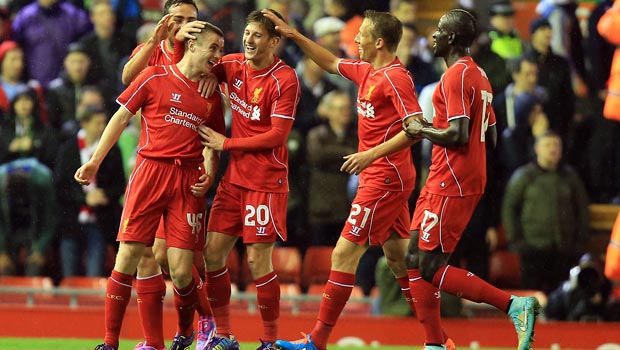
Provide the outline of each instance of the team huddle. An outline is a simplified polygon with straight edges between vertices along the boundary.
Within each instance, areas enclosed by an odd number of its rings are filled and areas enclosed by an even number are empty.
[[[432,124],[422,121],[412,76],[394,54],[402,35],[402,23],[390,13],[367,10],[355,40],[360,59],[340,59],[287,24],[279,13],[270,9],[252,11],[247,17],[243,38],[244,52],[224,55],[224,33],[209,22],[197,21],[197,9],[192,0],[167,0],[164,13],[150,40],[136,48],[123,70],[123,82],[129,84],[116,101],[121,105],[109,122],[92,157],[74,173],[76,182],[87,185],[131,118],[138,113],[142,121],[137,160],[127,186],[118,238],[120,243],[114,268],[107,283],[105,306],[106,338],[94,349],[117,350],[123,318],[130,299],[134,278],[144,339],[134,349],[165,350],[163,324],[164,273],[172,279],[178,325],[170,350],[189,349],[195,341],[197,349],[238,350],[240,345],[233,334],[230,313],[231,284],[225,260],[240,237],[246,247],[250,270],[255,284],[263,331],[258,350],[285,349],[326,350],[329,337],[353,289],[358,262],[370,244],[381,247],[406,299],[425,330],[425,349],[455,349],[454,343],[440,325],[438,290],[490,304],[507,313],[514,322],[520,350],[530,350],[539,306],[535,298],[511,296],[465,270],[446,264],[480,199],[486,182],[486,143],[496,144],[495,116],[491,104],[493,93],[484,71],[467,55],[475,34],[475,19],[465,10],[452,10],[442,16],[434,36],[434,56],[444,59],[448,67],[433,95],[435,114]],[[279,340],[280,286],[270,258],[277,240],[287,240],[286,219],[289,186],[287,139],[294,123],[301,87],[295,71],[273,53],[283,37],[290,38],[312,60],[328,73],[338,74],[358,85],[358,152],[346,156],[340,171],[360,175],[358,190],[332,256],[332,266],[314,328],[297,341]],[[431,171],[411,218],[408,203],[416,178],[410,146],[424,137],[433,143]],[[207,218],[205,194],[213,184],[221,152],[229,152],[230,159]],[[225,135],[223,99],[230,101],[232,119],[230,136]],[[198,313],[198,325],[194,330],[194,313]]]

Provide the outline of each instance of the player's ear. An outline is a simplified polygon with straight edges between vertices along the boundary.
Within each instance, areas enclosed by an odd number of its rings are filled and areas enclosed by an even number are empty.
[[[455,42],[456,38],[456,34],[453,32],[451,32],[448,37],[448,42],[449,44],[453,44]]]
[[[275,48],[279,43],[281,39],[281,37],[279,36],[273,36],[271,39],[271,47]]]

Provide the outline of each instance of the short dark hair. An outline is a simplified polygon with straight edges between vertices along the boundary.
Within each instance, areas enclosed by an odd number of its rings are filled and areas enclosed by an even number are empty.
[[[455,41],[455,45],[465,47],[471,47],[476,36],[476,18],[469,11],[458,8],[449,11],[445,14],[447,21],[447,29],[451,32],[455,33],[456,36]]]
[[[101,105],[86,105],[76,117],[76,119],[80,122],[87,122],[91,121],[94,116],[102,114],[106,116],[108,119],[108,115],[106,109]]]
[[[170,9],[171,8],[176,5],[181,4],[187,4],[193,6],[196,10],[197,14],[198,12],[198,8],[194,0],[167,0],[164,5],[164,9],[163,14],[165,15],[169,13]]]
[[[522,55],[520,56],[515,58],[508,61],[508,67],[511,74],[519,73],[521,71],[522,65],[523,62],[527,62],[533,64],[533,65],[537,65],[536,61],[532,56],[528,55]]]
[[[364,13],[364,17],[372,22],[371,35],[375,38],[382,38],[385,42],[388,51],[395,52],[402,36],[403,29],[400,20],[390,13],[386,12],[380,12],[372,10],[366,10]]]
[[[250,23],[258,23],[262,25],[267,31],[270,37],[281,37],[281,35],[275,28],[275,24],[270,20],[264,16],[261,10],[254,10],[247,16],[246,21],[246,25]],[[284,18],[278,11],[269,8],[265,9],[271,12],[275,15],[281,20],[286,22]]]

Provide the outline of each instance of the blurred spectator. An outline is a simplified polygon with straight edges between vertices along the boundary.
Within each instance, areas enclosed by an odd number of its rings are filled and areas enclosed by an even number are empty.
[[[94,82],[101,86],[105,90],[106,100],[112,102],[120,92],[118,89],[120,81],[119,70],[121,59],[131,54],[132,51],[136,44],[134,35],[128,36],[122,32],[116,31],[116,18],[112,6],[108,0],[95,0],[90,8],[90,18],[93,24],[94,28],[93,32],[86,35],[79,42],[90,59],[90,76]]]
[[[68,140],[60,147],[54,172],[58,203],[62,209],[59,228],[63,277],[85,274],[87,276],[102,276],[104,272],[105,248],[107,243],[114,242],[120,219],[121,208],[119,200],[125,188],[124,178],[118,179],[123,167],[120,150],[114,145],[104,160],[94,181],[88,186],[79,185],[73,178],[76,169],[88,160],[94,151],[109,118],[102,107],[92,106],[86,108],[77,116],[81,127],[76,136]],[[81,264],[85,259],[86,265]]]
[[[551,129],[560,134],[564,143],[566,142],[569,129],[574,121],[575,111],[575,97],[571,84],[571,75],[569,63],[563,58],[554,53],[551,47],[551,39],[552,33],[549,21],[543,18],[536,18],[530,23],[531,41],[531,50],[526,54],[532,57],[530,58],[538,63],[538,82],[548,93],[547,99],[543,105],[544,110],[548,116]]]
[[[471,49],[471,56],[478,65],[483,68],[488,78],[494,93],[502,92],[511,81],[511,77],[507,67],[507,62],[490,48],[490,39],[487,32],[480,32],[472,44]]]
[[[335,90],[337,87],[330,81],[326,72],[312,60],[308,56],[304,56],[302,60],[296,69],[299,77],[301,94],[293,127],[300,131],[301,135],[305,138],[310,129],[322,123],[322,121],[316,112],[321,98],[331,91]]]
[[[8,9],[4,8],[0,8],[0,42],[3,42],[12,38],[11,25],[10,13],[9,13]]]
[[[61,140],[64,141],[70,137],[74,136],[77,131],[76,122],[76,108],[82,92],[83,87],[90,83],[89,74],[91,65],[91,61],[87,53],[82,45],[78,43],[74,43],[70,45],[69,50],[64,60],[64,69],[57,78],[50,83],[46,92],[46,96],[48,103],[50,118],[50,125],[55,129],[61,132]]]
[[[348,58],[347,54],[341,45],[341,37],[340,33],[346,24],[343,21],[336,17],[329,16],[320,18],[313,24],[313,34],[316,42],[336,56],[340,58]],[[333,74],[329,74],[323,71],[326,79],[340,89],[348,92],[351,97],[355,99],[357,94],[357,87],[349,80],[339,75]],[[303,66],[308,59],[304,59],[297,65],[296,70],[299,72],[303,72]],[[298,107],[298,113],[300,110]]]
[[[521,38],[516,29],[514,16],[515,12],[512,4],[510,0],[493,0],[489,6],[489,21],[491,26],[488,32],[490,43],[490,49],[504,59],[511,59],[520,56],[523,52],[523,43]]]
[[[616,321],[620,320],[619,305],[610,303],[611,282],[604,276],[599,262],[595,261],[591,254],[585,254],[580,260],[578,265],[570,269],[569,279],[563,282],[560,287],[551,292],[548,298],[548,302],[545,308],[545,316],[549,319],[553,320],[572,321],[590,321],[594,322],[607,321]]]
[[[21,9],[16,15],[12,23],[13,37],[21,46],[24,50],[27,64],[27,72],[29,77],[35,79],[45,86],[58,75],[62,66],[62,61],[67,54],[69,44],[76,41],[91,30],[91,24],[86,13],[82,10],[69,3],[56,0],[37,0]]]
[[[116,19],[116,31],[127,37],[132,37],[138,29],[143,23],[141,11],[141,0],[111,0],[111,4],[114,10]]]
[[[415,26],[411,24],[403,24],[403,33],[396,52],[397,56],[401,62],[413,76],[415,85],[416,91],[419,94],[424,86],[439,80],[439,76],[435,70],[432,64],[425,61],[414,53],[414,48],[417,41],[417,30]]]
[[[321,100],[318,110],[320,117],[325,118],[327,122],[310,130],[307,139],[307,159],[309,168],[308,201],[308,211],[310,231],[312,238],[312,245],[321,245],[334,246],[340,235],[344,222],[349,215],[350,207],[350,201],[347,197],[347,183],[350,177],[347,173],[339,171],[343,161],[343,156],[356,152],[358,144],[352,112],[352,100],[346,92],[336,90],[328,93]]]
[[[414,41],[411,44],[411,54],[428,63],[432,63],[434,59],[432,52],[431,52],[427,37],[423,33],[419,33],[416,26],[418,19],[418,4],[417,0],[392,0],[390,3],[390,12],[398,18],[405,26],[409,25],[413,28],[415,35]],[[398,55],[402,59],[402,55]]]
[[[502,219],[511,249],[519,252],[521,264],[521,288],[542,290],[547,293],[556,288],[568,272],[569,267],[575,264],[583,249],[583,244],[588,238],[589,222],[588,198],[582,181],[571,167],[560,162],[562,157],[562,142],[558,135],[552,132],[547,132],[537,138],[535,146],[536,159],[528,164],[518,168],[512,176],[506,188],[502,209]]]
[[[536,8],[536,12],[543,18],[547,19],[551,25],[552,31],[551,45],[553,52],[567,60],[570,63],[572,87],[576,96],[585,97],[587,94],[587,86],[585,83],[585,56],[583,48],[583,38],[577,17],[575,12],[578,6],[575,0],[541,0]]]
[[[292,67],[295,67],[301,59],[303,53],[299,47],[295,43],[283,36],[282,36],[274,52],[275,55],[281,59],[287,64]],[[300,32],[305,33],[302,24],[294,18],[291,18],[291,0],[269,0],[267,4],[267,8],[273,9],[282,15],[286,22],[297,28]]]
[[[345,51],[340,47],[341,40],[340,31],[345,27],[345,23],[337,17],[328,16],[319,18],[313,25],[313,33],[315,41],[334,55],[341,58],[346,58],[347,56]]]
[[[326,15],[336,17],[342,20],[345,24],[344,28],[340,31],[341,37],[341,46],[350,58],[355,58],[359,57],[358,46],[354,41],[363,20],[362,16],[354,11],[353,0],[324,0],[324,10]]]
[[[515,108],[515,97],[525,94],[531,94],[538,98],[539,102],[544,102],[546,98],[546,92],[544,88],[538,85],[538,78],[539,72],[537,62],[533,60],[531,56],[522,56],[510,61],[508,66],[512,76],[512,82],[502,91],[495,91],[495,95],[493,101],[493,107],[496,115],[498,135],[501,135],[506,128],[512,129],[516,127]]]
[[[514,125],[505,129],[502,133],[500,143],[500,164],[502,165],[505,176],[510,177],[513,172],[519,167],[529,162],[533,158],[534,145],[536,138],[544,134],[549,128],[548,119],[542,108],[541,102],[538,96],[532,93],[525,92],[513,97],[514,112]]]
[[[5,114],[8,112],[10,104],[16,95],[20,92],[22,92],[30,87],[36,92],[37,100],[41,114],[42,121],[47,122],[48,115],[45,105],[43,88],[37,81],[32,80],[27,83],[23,81],[24,63],[24,53],[20,46],[15,41],[5,41],[0,44],[0,110]]]
[[[34,157],[17,159],[0,165],[0,275],[11,274],[37,276],[42,274],[55,230],[57,217],[55,195],[52,173],[48,167],[44,165]]]
[[[22,158],[34,157],[40,162],[49,168],[53,169],[58,146],[57,138],[53,130],[42,122],[40,118],[38,105],[36,102],[36,94],[33,90],[29,89],[21,92],[16,95],[11,103],[9,111],[6,116],[4,124],[0,130],[0,164]]]
[[[136,160],[139,141],[141,130],[141,121],[142,123],[141,111],[132,118],[127,126],[121,134],[117,142],[121,155],[125,177],[128,182],[131,173],[134,168]]]

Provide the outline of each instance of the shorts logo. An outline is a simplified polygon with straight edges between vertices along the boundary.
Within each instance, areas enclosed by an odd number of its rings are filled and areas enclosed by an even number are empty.
[[[426,231],[423,231],[422,234],[421,239],[427,242],[430,242],[430,233]]]
[[[352,226],[351,231],[350,229],[349,233],[355,236],[360,236],[360,233],[362,229],[362,227],[356,226]]]
[[[192,234],[196,234],[200,233],[202,226],[203,213],[188,213],[186,214],[188,223],[192,228]]]
[[[256,227],[257,231],[256,235],[261,236],[266,236],[266,227],[264,226],[260,226]]]

